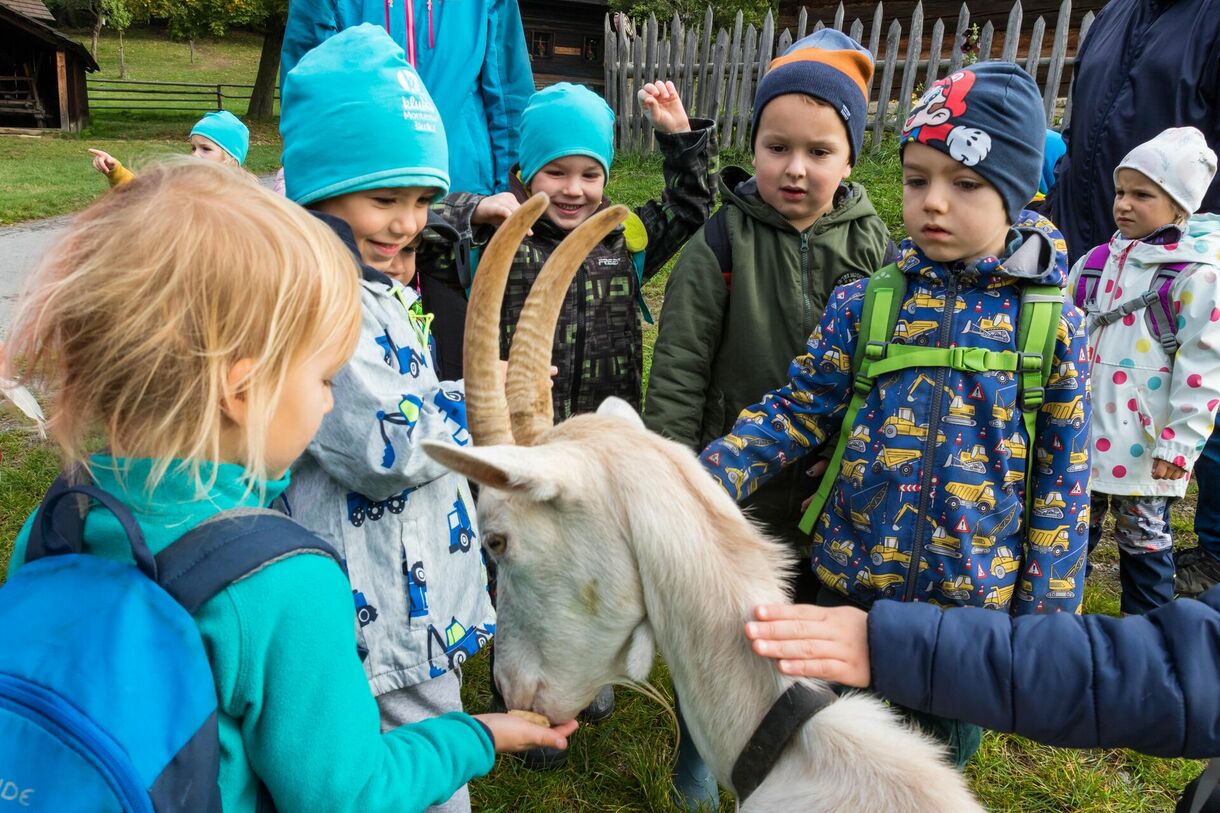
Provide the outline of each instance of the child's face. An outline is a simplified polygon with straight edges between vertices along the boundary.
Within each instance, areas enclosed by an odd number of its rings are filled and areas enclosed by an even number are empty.
[[[1162,189],[1144,174],[1130,168],[1122,168],[1117,171],[1113,213],[1116,225],[1123,237],[1133,239],[1147,236],[1157,229],[1175,221],[1179,214],[1172,201]]]
[[[397,187],[357,191],[315,203],[316,210],[339,217],[351,227],[357,248],[365,264],[384,273],[391,272],[399,261],[400,252],[408,250],[426,226],[429,207],[436,194],[436,190],[428,187]]]
[[[268,426],[265,451],[267,470],[272,477],[280,477],[304,451],[318,430],[323,418],[333,407],[331,380],[347,362],[353,350],[351,346],[338,346],[319,351],[307,350],[294,360],[284,382],[280,397]]]
[[[1003,200],[994,187],[975,172],[946,154],[925,145],[913,142],[906,145],[903,154],[903,221],[908,234],[930,259],[940,262],[968,261],[987,256],[999,256],[1005,247],[1009,224]]]
[[[602,202],[606,180],[605,173],[600,163],[589,156],[571,155],[546,163],[530,180],[529,189],[531,193],[545,192],[551,201],[545,214],[559,227],[566,230],[574,229],[595,213]]]
[[[777,97],[765,106],[759,121],[753,162],[760,196],[796,228],[802,232],[831,210],[835,193],[839,186],[851,173],[851,155],[845,127],[833,108],[801,94],[786,94]]]
[[[225,163],[229,155],[213,141],[205,137],[196,134],[190,136],[189,141],[191,145],[191,156],[219,163]]]

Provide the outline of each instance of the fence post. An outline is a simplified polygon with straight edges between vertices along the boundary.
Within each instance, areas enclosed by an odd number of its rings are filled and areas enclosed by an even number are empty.
[[[724,99],[721,132],[722,143],[728,143],[735,120],[735,106],[738,100],[737,90],[738,86],[738,75],[742,60],[742,40],[743,12],[739,9],[735,16],[732,39],[726,68],[727,74],[727,90]]]
[[[957,28],[951,52],[950,64],[947,73],[952,74],[961,68],[963,63],[963,46],[970,29],[970,15],[966,4],[962,3],[959,13]]]
[[[646,60],[642,81],[646,83],[656,81],[658,73],[656,66],[658,30],[658,22],[655,14],[650,14],[645,26]],[[652,152],[654,141],[654,131],[646,117],[643,116],[641,111],[643,152]],[[628,102],[635,105],[637,101],[633,99]],[[643,84],[636,88],[637,93]]]
[[[1062,77],[1062,73],[1065,60],[1070,23],[1071,0],[1063,0],[1059,12],[1052,48],[1051,59],[1046,79],[1046,86],[1044,92],[1044,108],[1048,127],[1053,126],[1053,117]]]
[[[1016,0],[1010,12],[1001,59],[1006,62],[1015,62],[1019,45],[1023,11],[1020,0]]]
[[[699,63],[697,79],[698,104],[697,109],[699,115],[708,117],[707,107],[708,103],[708,87],[711,68],[710,61],[712,41],[713,9],[708,5],[705,13],[701,41]]]
[[[806,35],[808,28],[808,7],[802,6],[798,15],[797,32],[797,40],[803,39]]]
[[[215,85],[216,91],[216,108],[218,111],[223,110],[223,100],[222,85],[220,84]]]
[[[931,43],[929,49],[928,63],[925,75],[924,88],[931,87],[938,77],[939,73],[939,67],[944,31],[944,24],[942,19],[938,18],[933,26]]]
[[[984,62],[989,60],[994,36],[994,28],[993,23],[989,20],[984,25],[981,32],[978,47],[977,62]]]
[[[911,98],[921,50],[923,31],[923,13],[922,0],[918,1],[913,12],[908,37],[908,47],[906,59],[904,66],[900,96],[898,100],[897,121],[897,129],[901,129],[911,105]]]
[[[834,29],[842,32],[843,28],[845,13],[843,2],[840,0],[834,16]]]
[[[732,143],[739,150],[745,147],[747,135],[750,126],[753,101],[752,79],[755,68],[755,61],[758,44],[758,33],[752,24],[746,29],[745,40],[745,50],[741,68],[742,72],[740,88],[738,94],[738,107],[736,128]],[[721,143],[728,144],[727,139]]]
[[[886,54],[873,127],[871,143],[871,149],[875,152],[880,151],[885,122],[888,112],[889,97],[892,90],[895,67],[902,29],[900,22],[896,19],[891,22],[887,37]]]
[[[1045,19],[1039,15],[1034,25],[1024,67],[1027,73],[1037,82],[1037,75],[1039,67],[1039,61],[1042,42],[1045,31]]]
[[[880,61],[880,38],[883,22],[883,3],[879,1],[876,6],[873,16],[868,45],[869,50],[873,57],[875,64]],[[868,84],[868,94],[871,96],[877,72],[875,69],[873,74],[870,78]]]

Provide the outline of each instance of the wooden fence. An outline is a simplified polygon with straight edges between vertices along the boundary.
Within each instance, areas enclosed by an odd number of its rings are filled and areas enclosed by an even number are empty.
[[[752,25],[745,27],[739,10],[731,33],[722,27],[713,37],[713,11],[708,7],[701,27],[688,26],[677,16],[666,26],[652,17],[638,26],[607,16],[605,26],[605,95],[616,116],[616,142],[623,151],[650,152],[654,145],[653,133],[636,100],[636,89],[653,80],[673,80],[690,113],[717,121],[721,147],[747,148],[755,86],[773,58],[808,33],[829,26],[848,34],[870,50],[877,66],[869,88],[869,132],[873,150],[879,149],[884,132],[896,132],[923,88],[968,63],[997,59],[1017,62],[1038,81],[1048,122],[1059,128],[1067,124],[1071,111],[1070,100],[1064,101],[1075,59],[1068,56],[1070,38],[1076,40],[1075,55],[1095,17],[1091,11],[1082,18],[1078,32],[1071,32],[1071,0],[1062,0],[1051,35],[1049,54],[1043,56],[1043,44],[1048,32],[1047,20],[1039,15],[1028,34],[1023,29],[1022,4],[1015,0],[1002,33],[989,20],[982,26],[972,25],[968,8],[963,2],[948,44],[944,20],[935,19],[926,43],[922,1],[916,5],[906,26],[895,18],[883,32],[883,6],[878,1],[865,39],[866,24],[857,17],[846,29],[842,2],[831,20],[818,20],[810,27],[808,9],[801,9],[795,34],[787,29],[777,34],[773,16],[769,11],[759,31]]]
[[[110,110],[173,112],[203,112],[227,109],[239,115],[245,115],[254,85],[98,79],[89,78],[88,91],[91,111]],[[275,95],[278,101],[278,88]]]

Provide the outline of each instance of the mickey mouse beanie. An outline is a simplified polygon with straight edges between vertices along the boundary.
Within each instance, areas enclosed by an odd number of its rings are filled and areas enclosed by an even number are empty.
[[[835,109],[847,129],[853,164],[862,145],[868,106],[868,84],[873,75],[874,63],[870,52],[850,37],[834,29],[822,29],[793,43],[782,55],[771,62],[768,71],[759,83],[755,95],[751,147],[756,138],[762,111],[768,103],[778,96],[793,93],[806,95],[825,102]]]
[[[975,64],[942,78],[926,91],[906,120],[900,138],[900,150],[912,142],[920,143],[942,152],[976,172],[996,188],[1002,199],[1011,224],[1017,222],[1020,213],[1036,193],[1041,178],[1045,120],[1041,95],[1034,80],[1016,64],[996,61]]]

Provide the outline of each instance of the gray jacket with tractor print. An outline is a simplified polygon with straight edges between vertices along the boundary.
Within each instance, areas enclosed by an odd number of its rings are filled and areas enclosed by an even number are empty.
[[[495,625],[477,533],[474,503],[466,480],[450,473],[420,450],[422,439],[468,444],[463,383],[438,381],[430,345],[430,315],[424,314],[414,291],[365,266],[361,283],[362,327],[354,355],[333,381],[334,406],[303,456],[292,467],[291,486],[284,496],[289,513],[299,522],[332,543],[345,558],[356,608],[358,646],[375,696],[417,684],[458,666],[490,640]],[[350,229],[335,218],[320,216],[350,245]]]

